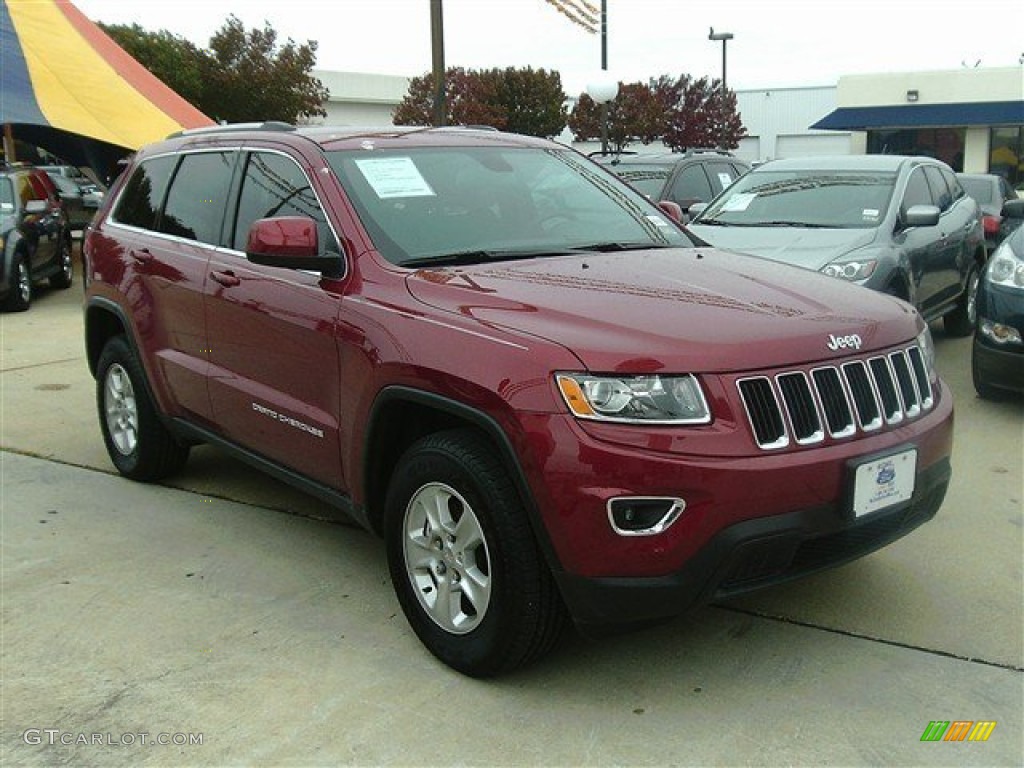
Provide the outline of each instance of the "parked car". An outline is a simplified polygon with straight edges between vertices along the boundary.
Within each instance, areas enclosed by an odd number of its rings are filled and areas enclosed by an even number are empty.
[[[679,205],[685,214],[694,203],[707,203],[740,176],[750,170],[751,165],[726,151],[706,149],[693,149],[680,153],[630,154],[626,153],[594,154],[591,158],[605,166],[636,189],[655,202],[669,200]]]
[[[68,211],[69,219],[73,230],[84,230],[89,224],[103,202],[105,194],[105,188],[99,183],[92,180],[85,176],[73,177],[46,171],[57,187]]]
[[[999,239],[1001,243],[1010,233],[1024,224],[1024,216],[1020,213],[1024,208],[1024,197],[1005,201],[1001,210]]]
[[[688,228],[709,244],[811,269],[910,301],[928,321],[942,317],[948,334],[966,337],[974,330],[974,296],[986,253],[979,206],[962,188],[952,170],[942,162],[924,157],[874,155],[860,156],[814,157],[771,161],[751,171],[699,213]]]
[[[972,350],[972,375],[975,388],[980,396],[990,399],[997,399],[1009,393],[1024,393],[1024,226],[1018,226],[1005,238],[992,255],[982,277],[977,296],[977,323]],[[1024,220],[1024,200],[1014,200],[1004,205],[1003,215],[1019,224]]]
[[[957,177],[967,194],[974,198],[981,208],[983,225],[988,251],[991,253],[999,243],[1004,235],[1002,231],[1002,206],[1008,200],[1016,200],[1018,196],[1016,192],[1004,177],[993,174],[976,174],[958,173]]]
[[[48,279],[51,286],[63,289],[72,285],[73,270],[70,232],[66,215],[52,180],[43,172],[30,167],[16,166],[0,166],[0,271],[0,308],[6,311],[24,311],[30,307],[35,283]]]
[[[819,275],[701,246],[656,205],[572,149],[544,140],[468,128],[366,130],[269,124],[263,128],[224,126],[187,132],[137,152],[86,235],[85,337],[88,363],[96,380],[100,430],[112,463],[124,477],[151,482],[182,469],[192,444],[211,443],[336,505],[383,538],[397,599],[419,639],[441,661],[471,676],[495,676],[551,649],[568,617],[586,631],[666,619],[694,604],[787,580],[862,556],[906,534],[936,514],[951,477],[952,397],[935,372],[928,325],[903,302]]]

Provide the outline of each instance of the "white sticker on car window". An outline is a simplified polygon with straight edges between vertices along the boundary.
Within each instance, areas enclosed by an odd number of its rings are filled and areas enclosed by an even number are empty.
[[[732,196],[724,203],[721,209],[723,211],[745,211],[757,196],[757,193],[740,193]]]
[[[410,157],[395,157],[393,158],[361,158],[354,161],[357,166],[378,197],[382,199],[408,197],[435,196],[435,192],[420,172]]]
[[[879,218],[880,212],[878,209],[863,209],[862,214],[862,218],[866,220],[876,220]]]
[[[653,215],[647,215],[645,218],[654,224],[659,227],[668,227],[669,225],[667,221],[663,218],[659,216]]]
[[[733,182],[733,177],[729,173],[725,172],[719,172],[717,175],[722,189],[727,187]]]

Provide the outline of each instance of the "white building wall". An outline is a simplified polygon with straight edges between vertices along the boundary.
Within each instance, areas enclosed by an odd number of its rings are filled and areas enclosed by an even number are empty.
[[[749,137],[742,140],[736,154],[749,162],[760,162],[782,157],[833,154],[850,154],[854,152],[850,133],[830,131],[810,130],[809,126],[834,110],[837,102],[837,89],[832,86],[737,91],[737,108]]]

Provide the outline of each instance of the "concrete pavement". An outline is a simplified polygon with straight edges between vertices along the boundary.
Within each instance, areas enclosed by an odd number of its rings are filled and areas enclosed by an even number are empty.
[[[592,643],[570,637],[544,662],[495,682],[468,681],[440,665],[419,646],[393,599],[381,543],[361,530],[296,515],[330,518],[332,510],[208,448],[199,449],[173,488],[135,484],[112,475],[96,422],[93,388],[82,354],[81,287],[42,294],[26,314],[0,316],[0,506],[2,510],[3,688],[2,761],[4,765],[670,765],[1020,765],[1024,756],[1024,668],[1021,501],[1024,496],[1024,408],[1020,402],[990,403],[974,398],[969,379],[969,340],[947,339],[936,329],[940,371],[956,392],[957,420],[953,486],[937,518],[895,545],[840,569],[701,611],[664,627]],[[923,731],[934,721],[996,721],[985,743],[920,742]],[[149,745],[161,733],[169,745]]]

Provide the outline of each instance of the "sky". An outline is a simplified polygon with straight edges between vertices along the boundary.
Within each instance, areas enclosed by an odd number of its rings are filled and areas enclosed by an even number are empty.
[[[664,75],[720,78],[722,74],[722,43],[708,40],[709,28],[735,35],[727,44],[727,86],[733,90],[833,85],[844,75],[983,67],[1020,67],[1024,79],[1024,3],[1019,0],[843,0],[607,0],[608,74],[625,83]],[[250,28],[271,24],[281,41],[318,41],[316,69],[415,76],[431,70],[430,0],[73,0],[74,5],[92,20],[112,24],[138,24],[148,31],[168,30],[203,47],[232,14]],[[586,33],[544,0],[443,0],[445,64],[475,69],[531,66],[560,72],[564,91],[574,95],[602,77],[600,35]],[[601,0],[586,0],[599,8]]]

